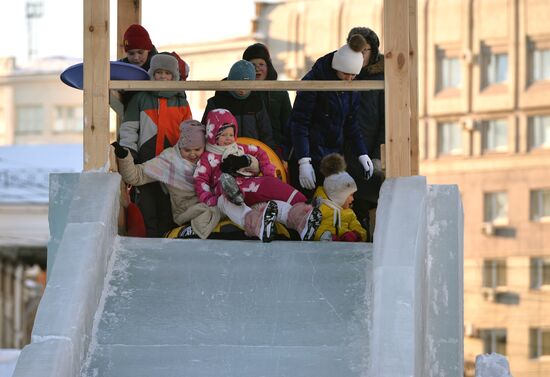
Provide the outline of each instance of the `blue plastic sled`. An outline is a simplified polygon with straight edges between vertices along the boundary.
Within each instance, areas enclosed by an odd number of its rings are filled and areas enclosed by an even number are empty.
[[[136,65],[117,61],[110,61],[110,80],[149,80],[150,78],[147,71]],[[83,63],[78,63],[67,68],[61,73],[60,78],[62,82],[71,87],[83,90]]]

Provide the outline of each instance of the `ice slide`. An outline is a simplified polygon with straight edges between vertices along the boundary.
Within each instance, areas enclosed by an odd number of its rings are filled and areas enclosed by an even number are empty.
[[[48,283],[37,314],[31,343],[22,350],[14,376],[68,377],[213,376],[241,377],[324,376],[462,376],[462,208],[457,186],[429,186],[423,177],[391,179],[384,183],[378,211],[374,244],[359,244],[276,241],[266,245],[256,241],[221,241],[142,239],[116,236],[120,179],[116,173],[53,174],[50,184],[50,243],[48,249]]]

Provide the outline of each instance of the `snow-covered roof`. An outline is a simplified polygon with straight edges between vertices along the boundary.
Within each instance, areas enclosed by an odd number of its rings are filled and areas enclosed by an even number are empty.
[[[83,146],[79,144],[48,144],[46,145],[20,145],[0,147],[0,203],[8,204],[39,203],[47,203],[49,196],[49,173],[81,172],[83,168]]]
[[[53,73],[57,74],[63,71],[67,68],[78,63],[82,63],[82,59],[59,56],[53,56],[55,57],[38,58],[22,64],[17,63],[14,70],[10,74],[18,76],[23,75],[33,75],[38,74]]]

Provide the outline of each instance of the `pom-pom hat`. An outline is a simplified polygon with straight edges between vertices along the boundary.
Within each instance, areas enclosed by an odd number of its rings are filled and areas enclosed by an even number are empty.
[[[357,34],[350,38],[350,41],[336,51],[333,56],[332,64],[332,68],[338,71],[349,74],[359,74],[363,65],[363,56],[362,51],[366,46],[366,40],[361,35]]]
[[[320,169],[325,178],[323,184],[323,188],[328,198],[339,206],[342,207],[349,196],[357,191],[357,186],[353,178],[345,171],[346,167],[345,161],[343,157],[336,153],[332,153],[322,158],[320,165]]]

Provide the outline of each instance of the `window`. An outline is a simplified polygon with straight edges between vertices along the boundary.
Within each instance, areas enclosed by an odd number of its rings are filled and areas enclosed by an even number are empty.
[[[17,120],[16,133],[19,134],[40,133],[43,129],[43,124],[44,120],[43,109],[41,106],[21,106],[17,108]]]
[[[462,142],[462,130],[458,122],[446,122],[438,124],[438,155],[458,155],[462,154],[463,149]]]
[[[536,190],[531,190],[530,195],[530,205],[531,213],[530,217],[532,221],[540,221],[546,219],[550,219],[550,189],[538,189]]]
[[[531,285],[530,285],[532,289],[539,289],[544,286],[550,286],[550,258],[531,258],[530,263],[530,271]]]
[[[529,63],[530,61],[529,82],[533,83],[537,81],[550,80],[550,40],[546,40],[542,41],[538,40],[530,40],[529,45]]]
[[[529,340],[530,350],[529,354],[530,358],[539,358],[543,356],[550,356],[550,328],[530,328]]]
[[[437,92],[452,88],[459,88],[461,85],[461,64],[459,56],[454,56],[448,51],[438,48],[437,51]]]
[[[482,88],[492,85],[506,82],[508,77],[508,54],[502,49],[497,49],[494,47],[483,45],[482,48]]]
[[[491,259],[483,261],[483,288],[493,288],[502,287],[506,286],[507,282],[506,269],[506,264],[505,260],[501,259]]]
[[[483,148],[484,152],[504,152],[508,150],[508,125],[506,120],[502,119],[496,120],[490,120],[482,122],[482,128]]]
[[[54,132],[82,132],[83,128],[83,110],[82,106],[57,106],[55,109],[55,116],[53,128]]]
[[[541,115],[529,117],[528,125],[529,129],[529,146],[531,150],[540,148],[543,149],[550,149],[550,115]]]
[[[506,343],[507,333],[506,329],[486,329],[480,331],[480,337],[483,343],[483,353],[498,353],[502,355],[506,355]]]
[[[484,193],[484,222],[496,224],[506,224],[508,221],[508,200],[506,192],[492,192],[488,193]]]

